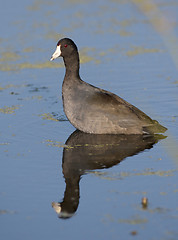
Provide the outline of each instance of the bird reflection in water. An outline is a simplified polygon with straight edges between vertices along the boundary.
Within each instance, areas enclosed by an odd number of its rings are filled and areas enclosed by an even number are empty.
[[[58,215],[59,218],[69,218],[73,216],[77,209],[79,204],[80,193],[80,189],[79,184],[81,176],[85,174],[88,171],[99,169],[109,168],[120,163],[122,161],[127,157],[132,156],[146,149],[152,148],[154,144],[165,137],[161,135],[122,135],[112,135],[89,134],[81,132],[77,130],[72,133],[66,142],[66,147],[64,147],[62,164],[63,174],[65,179],[66,187],[63,200],[62,202],[52,202],[52,206]]]

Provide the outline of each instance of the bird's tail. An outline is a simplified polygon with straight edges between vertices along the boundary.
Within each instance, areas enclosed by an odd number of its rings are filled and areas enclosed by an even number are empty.
[[[153,119],[153,124],[149,125],[144,127],[143,130],[148,133],[154,134],[159,133],[163,133],[168,130],[167,129],[167,128],[161,125],[161,123],[160,125],[158,121],[154,120]]]

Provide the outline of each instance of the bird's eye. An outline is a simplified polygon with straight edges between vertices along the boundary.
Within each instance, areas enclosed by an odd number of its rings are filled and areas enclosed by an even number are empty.
[[[66,49],[68,45],[66,44],[64,46]]]

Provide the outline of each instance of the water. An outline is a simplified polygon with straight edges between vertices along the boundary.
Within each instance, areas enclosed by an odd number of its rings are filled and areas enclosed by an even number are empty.
[[[1,3],[0,16],[1,20],[0,53],[0,147],[1,154],[0,167],[0,233],[2,239],[96,239],[177,239],[177,222],[178,218],[177,209],[177,175],[177,143],[178,139],[177,116],[177,68],[178,64],[177,45],[177,21],[178,1],[121,1],[35,1],[31,2],[19,0],[15,2],[8,1]],[[88,139],[85,135],[81,135],[76,138],[76,133],[69,137],[76,129],[67,121],[62,109],[61,86],[64,73],[64,68],[61,59],[51,63],[49,60],[58,40],[65,36],[72,38],[78,45],[81,57],[81,76],[83,80],[100,87],[112,91],[138,107],[169,129],[166,133],[167,138],[157,139],[107,138],[94,138]],[[148,198],[148,205],[145,209],[141,203],[143,197]],[[65,142],[80,146],[72,148],[66,148]],[[63,214],[58,214],[54,211],[61,208]]]

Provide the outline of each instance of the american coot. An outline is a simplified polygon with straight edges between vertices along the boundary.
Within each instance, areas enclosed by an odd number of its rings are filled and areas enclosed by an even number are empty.
[[[68,38],[64,38],[58,41],[56,50],[50,59],[51,61],[61,56],[63,58],[66,70],[62,88],[62,94],[64,111],[71,124],[76,128],[86,133],[99,134],[133,134],[156,133],[165,132],[167,129],[159,124],[156,120],[153,120],[143,112],[118,96],[110,92],[96,87],[85,82],[80,78],[79,71],[79,66],[80,66],[78,49],[74,42]]]

